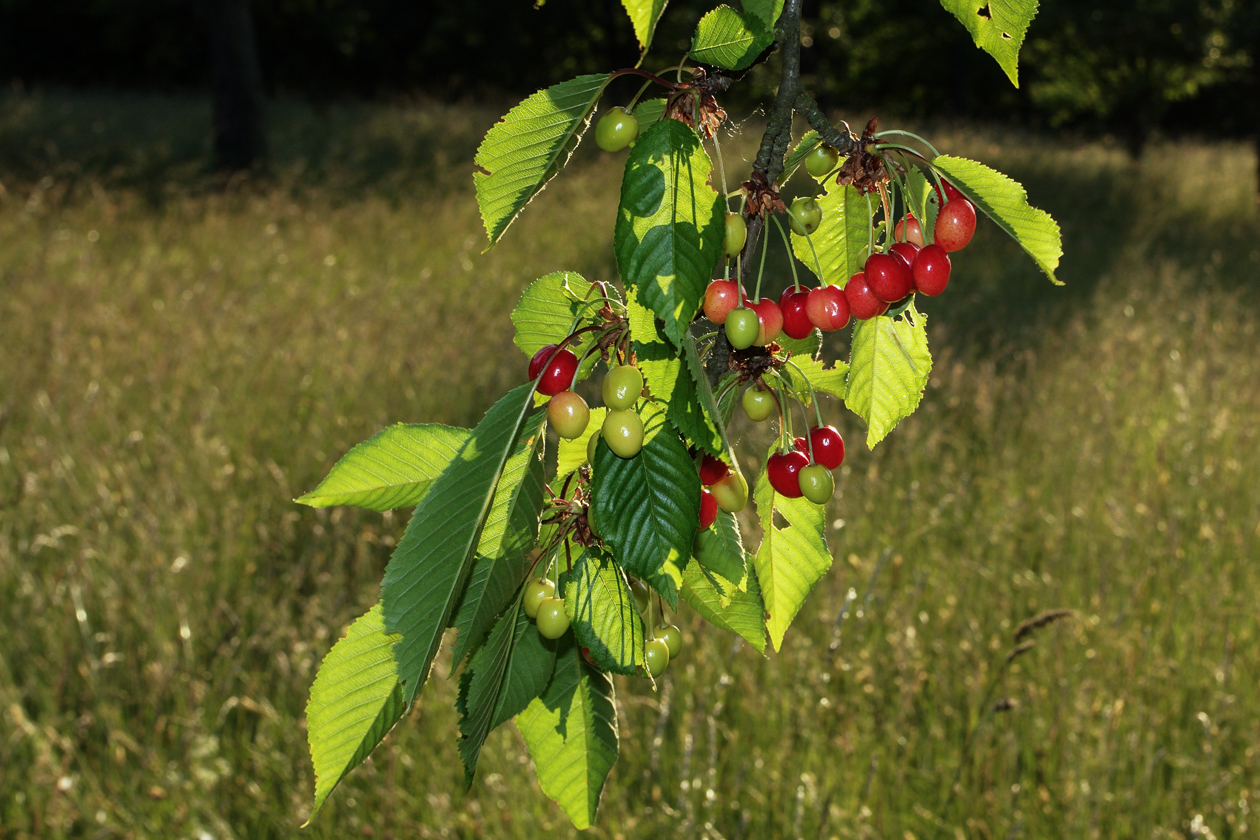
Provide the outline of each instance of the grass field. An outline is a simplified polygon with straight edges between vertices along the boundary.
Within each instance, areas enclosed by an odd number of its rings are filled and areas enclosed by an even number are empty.
[[[313,785],[302,718],[315,667],[348,622],[377,600],[379,579],[407,516],[307,510],[292,503],[349,447],[393,421],[472,423],[526,368],[512,344],[508,311],[527,281],[556,268],[614,280],[610,241],[621,161],[586,150],[488,255],[468,178],[472,150],[500,108],[277,105],[271,116],[272,176],[222,189],[204,173],[208,106],[199,100],[114,95],[8,94],[0,105],[0,838],[565,837],[575,832],[537,789],[521,737],[508,725],[490,737],[475,787],[465,792],[455,743],[454,682],[435,676],[410,716],[303,833]],[[1118,148],[967,126],[924,126],[941,147],[1005,169],[1064,224],[1066,288],[1054,288],[988,224],[957,260],[950,290],[927,306],[936,365],[920,411],[872,454],[852,416],[826,406],[851,446],[832,511],[833,570],[812,594],[780,654],[765,658],[682,613],[688,648],[655,695],[640,681],[620,680],[621,750],[593,836],[609,838],[1243,838],[1260,830],[1260,426],[1260,244],[1255,162],[1245,146],[1203,143],[1154,147],[1135,165]],[[1075,614],[1031,633],[1036,645],[1011,659],[1020,622],[1055,607]],[[727,167],[756,140],[752,122],[727,145]]]

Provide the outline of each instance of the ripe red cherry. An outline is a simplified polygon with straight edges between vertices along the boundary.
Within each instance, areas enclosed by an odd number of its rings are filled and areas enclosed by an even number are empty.
[[[723,325],[730,311],[738,306],[741,297],[747,299],[742,293],[735,281],[718,279],[711,282],[706,291],[703,308],[706,317],[715,324]]]
[[[730,468],[726,463],[705,453],[702,461],[699,472],[702,485],[707,487],[717,483],[729,474]]]
[[[699,529],[704,530],[712,526],[716,520],[718,512],[718,506],[715,496],[706,488],[702,488],[701,493],[701,500],[699,520]]]
[[[877,297],[867,283],[864,273],[858,272],[851,277],[844,288],[844,293],[853,317],[862,320],[868,320],[883,314],[888,309],[888,304]]]
[[[934,241],[947,252],[953,252],[963,249],[970,241],[975,231],[977,218],[974,206],[963,197],[948,202],[942,208],[937,218],[934,230]]]
[[[909,215],[898,221],[895,227],[895,238],[899,240],[903,240],[922,248],[924,242],[922,228],[917,218],[912,215]]]
[[[888,254],[876,254],[870,256],[865,265],[864,272],[866,283],[877,298],[889,303],[901,300],[913,291],[913,283],[908,264],[899,258]]]
[[[957,199],[964,198],[963,194],[947,181],[941,179],[937,194],[942,196],[942,204]]]
[[[799,471],[810,463],[807,456],[798,451],[793,450],[771,456],[767,462],[767,474],[769,482],[775,491],[788,498],[798,498],[803,495],[799,483]]]
[[[943,292],[947,285],[951,270],[951,264],[948,254],[940,245],[933,244],[925,247],[918,254],[912,267],[912,275],[916,289],[925,295],[934,296]]]
[[[553,354],[547,362],[538,380],[537,392],[549,396],[553,396],[563,391],[568,390],[572,383],[578,367],[578,361],[575,355],[567,349],[561,349]]]
[[[911,267],[918,252],[921,247],[909,242],[896,242],[890,248],[890,253],[903,261],[907,267]]]
[[[784,322],[784,316],[778,305],[772,299],[764,298],[759,301],[747,305],[756,312],[759,322],[759,330],[754,345],[763,346],[775,340],[782,330]]]
[[[535,353],[529,362],[528,371],[528,378],[531,382],[538,377],[542,372],[547,361],[553,352],[557,349],[558,345],[554,344],[548,344]]]
[[[838,330],[847,325],[850,317],[850,306],[842,288],[834,285],[813,289],[809,294],[806,306],[807,315],[811,323],[820,330],[826,332]]]
[[[808,457],[810,444],[813,448],[813,463],[821,464],[829,470],[836,470],[843,461],[845,452],[844,443],[841,435],[833,426],[828,425],[811,428],[809,442],[803,437],[795,437],[794,444],[796,449]]]
[[[803,339],[811,333],[814,327],[807,313],[807,304],[810,297],[810,292],[804,289],[797,291],[794,286],[789,286],[781,295],[778,305],[782,313],[783,323],[783,332],[793,339]]]

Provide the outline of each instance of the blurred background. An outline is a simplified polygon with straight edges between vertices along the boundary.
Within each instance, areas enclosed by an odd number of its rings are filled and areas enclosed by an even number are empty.
[[[611,236],[623,159],[586,145],[489,254],[472,193],[471,159],[484,131],[519,98],[552,82],[635,63],[634,39],[619,3],[560,0],[448,4],[337,0],[0,0],[0,838],[542,837],[574,834],[534,781],[522,740],[510,725],[491,735],[473,788],[465,791],[456,749],[455,687],[440,663],[412,713],[304,832],[312,789],[302,710],[319,661],[351,620],[378,600],[380,576],[407,517],[293,505],[349,447],[394,421],[471,424],[525,373],[507,315],[528,281],[559,268],[614,281]],[[872,453],[859,423],[834,402],[823,409],[850,443],[829,522],[835,565],[807,602],[781,653],[764,657],[681,611],[687,647],[656,693],[638,680],[619,680],[621,751],[593,837],[852,838],[1260,837],[1260,782],[1260,426],[1260,221],[1257,217],[1260,3],[1237,0],[1046,0],[1021,53],[1019,90],[932,0],[806,2],[806,85],[837,118],[905,127],[1013,175],[1064,227],[1063,288],[1052,287],[1014,244],[983,220],[945,295],[925,303],[935,367],[920,410]],[[773,57],[731,89],[723,148],[732,185],[748,170],[778,66]],[[675,62],[706,4],[674,0],[656,37],[656,64]],[[754,470],[769,433],[738,422],[734,430]],[[786,254],[773,254],[767,272],[774,290],[791,281]],[[1031,629],[1023,623],[1055,608],[1072,616]],[[847,359],[847,334],[832,335],[824,353]],[[604,108],[633,96],[634,85],[612,89]]]

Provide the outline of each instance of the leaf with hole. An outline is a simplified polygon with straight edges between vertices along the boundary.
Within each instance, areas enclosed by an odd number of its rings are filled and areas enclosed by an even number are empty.
[[[1015,87],[1019,87],[1018,76],[1018,56],[1029,25],[1038,11],[1038,0],[941,0],[941,5],[958,19],[972,36],[976,45],[994,58]]]

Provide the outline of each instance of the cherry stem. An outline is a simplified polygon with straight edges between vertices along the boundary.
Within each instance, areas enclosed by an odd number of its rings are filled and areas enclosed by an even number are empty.
[[[651,79],[645,81],[636,94],[624,108],[627,113],[631,113],[637,102],[652,83]]]
[[[821,264],[812,241],[812,235],[807,232],[805,236],[815,263],[815,267],[819,281],[820,286],[824,285],[828,285],[824,279]]]
[[[792,366],[798,372],[805,383],[809,391],[812,405],[814,407],[817,424],[820,428],[823,424],[820,410],[819,408],[817,395],[812,386],[812,384],[799,366],[789,358],[785,360],[787,364]],[[812,448],[811,450],[811,461],[812,459]],[[808,425],[808,416],[806,420]]]
[[[894,135],[908,137],[921,143],[928,148],[934,155],[939,157],[940,153],[935,146],[924,138],[911,132],[899,129],[892,129],[874,134],[874,139],[880,139],[884,137]]]
[[[613,72],[610,76],[609,81],[624,75],[637,75],[647,79],[660,85],[671,91],[676,91],[681,85],[669,81],[659,76],[639,68],[626,68]]]
[[[721,150],[718,134],[715,130],[712,140],[718,163],[725,208],[728,213],[730,212],[730,193],[724,167],[724,159]]]
[[[766,258],[768,250],[768,241],[769,237],[763,237],[762,248],[762,252],[753,302],[755,304],[760,302],[760,290],[763,277]],[[740,305],[742,309],[742,301]]]
[[[880,194],[884,217],[885,226],[883,244],[883,249],[885,252],[892,241],[894,226],[892,218],[890,203],[886,187],[882,182],[877,185]]]
[[[870,194],[866,193],[866,198],[868,206],[868,217],[872,219],[872,223],[868,227],[868,246],[867,250],[868,258],[874,251],[874,224],[873,220],[874,214],[874,209]]]
[[[889,149],[912,155],[928,164],[929,159],[913,148],[898,144],[885,143],[875,146],[876,152],[881,152]]]
[[[784,241],[788,256],[789,263],[793,276],[794,286],[794,290],[800,292],[800,284],[795,262],[796,262],[791,244],[786,232],[776,215],[772,217],[775,225]]]

